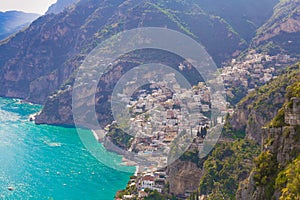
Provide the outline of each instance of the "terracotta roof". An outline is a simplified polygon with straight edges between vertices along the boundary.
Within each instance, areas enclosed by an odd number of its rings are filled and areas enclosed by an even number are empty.
[[[152,176],[149,175],[145,176],[141,179],[143,180],[148,181],[153,181],[156,179]]]

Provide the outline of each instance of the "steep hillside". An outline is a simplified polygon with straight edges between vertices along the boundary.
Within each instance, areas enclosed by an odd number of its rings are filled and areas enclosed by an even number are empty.
[[[217,145],[211,154],[204,163],[202,176],[200,180],[200,186],[199,190],[201,195],[205,195],[207,198],[212,200],[217,199],[234,199],[239,182],[245,179],[249,174],[254,165],[251,161],[254,157],[258,155],[259,149],[255,142],[248,140],[237,140],[239,141],[221,143]]]
[[[229,0],[225,1],[211,0],[201,0],[199,3],[204,10],[210,14],[216,15],[221,17],[227,21],[233,28],[236,31],[248,42],[255,36],[257,28],[261,26],[272,16],[273,12],[273,8],[280,0],[265,0],[259,1],[237,0]]]
[[[248,132],[248,138],[260,138],[262,153],[259,149],[258,141],[245,138],[232,141],[223,142],[217,145],[205,161],[202,168],[199,191],[193,194],[191,199],[196,199],[196,194],[207,200],[220,199],[263,200],[268,200],[273,196],[277,199],[285,200],[287,196],[293,196],[298,195],[299,186],[296,178],[292,177],[292,173],[299,174],[298,167],[291,172],[291,167],[298,165],[298,159],[296,159],[300,154],[300,98],[300,70],[299,65],[295,65],[287,70],[284,74],[265,86],[260,87],[256,92],[249,95],[240,103],[237,110],[238,114],[233,117],[234,123],[242,122],[247,115],[252,118],[254,112],[257,119],[263,120],[263,122],[253,122],[257,128],[254,130],[254,124],[247,122],[244,126],[250,126],[253,132]],[[240,109],[244,108],[248,113],[241,114]],[[231,133],[233,134],[239,134],[237,130]],[[224,137],[228,131],[226,127]],[[263,125],[269,128],[262,128]],[[237,119],[238,115],[240,119]],[[231,135],[226,136],[233,137]]]
[[[231,119],[229,119],[229,123],[225,126],[227,130],[226,131],[234,133],[239,132],[245,133],[247,138],[255,140],[257,143],[261,143],[262,127],[266,125],[269,121],[277,115],[277,111],[281,108],[285,101],[286,88],[290,85],[299,80],[299,78],[297,75],[299,72],[299,65],[294,65],[286,70],[283,74],[265,85],[257,89],[241,100],[237,106],[236,110]]]
[[[91,42],[92,38],[93,34],[103,27],[121,1],[114,1],[114,4],[107,1],[84,1],[78,4],[73,8],[57,15],[46,15],[33,22],[30,27],[9,40],[3,42],[0,46],[0,85],[1,83],[0,96],[16,97],[39,103],[43,103],[49,94],[57,90],[62,83],[67,80],[79,63],[84,57],[80,54],[86,45],[86,43]],[[84,38],[91,38],[90,41]]]
[[[285,103],[278,113],[270,123],[268,127],[263,129],[262,153],[254,160],[255,167],[252,171],[250,177],[240,184],[240,188],[237,194],[237,199],[247,200],[248,199],[258,200],[281,199],[279,200],[288,199],[299,199],[300,197],[299,193],[300,189],[299,178],[299,166],[300,144],[300,75],[298,74],[298,80],[287,88],[286,95],[285,94],[286,99]]]
[[[253,41],[252,46],[259,46],[258,50],[269,52],[270,54],[274,54],[282,52],[292,55],[296,55],[300,53],[299,48],[299,44],[300,20],[300,0],[281,0],[279,4],[276,5],[273,16],[260,28],[258,29],[256,38]]]
[[[19,12],[21,11],[9,11],[5,12],[0,12],[0,40],[4,39],[10,35],[16,33],[26,27],[29,26],[30,23],[39,17],[39,15],[38,14]]]
[[[159,0],[151,2],[145,1],[138,4],[134,1],[128,0],[110,1],[82,0],[75,6],[57,15],[47,15],[37,20],[27,29],[4,43],[0,47],[1,84],[0,95],[2,96],[22,98],[34,102],[43,103],[48,95],[58,89],[61,84],[66,81],[84,58],[86,54],[94,48],[96,44],[116,32],[133,28],[147,26],[166,27],[180,31],[193,37],[204,45],[218,64],[231,57],[236,52],[242,50],[246,47],[239,35],[231,30],[227,22],[218,17],[206,14],[200,11],[195,5],[195,1],[181,1],[169,3]]]

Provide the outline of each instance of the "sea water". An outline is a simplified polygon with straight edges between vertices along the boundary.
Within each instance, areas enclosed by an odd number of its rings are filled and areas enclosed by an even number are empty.
[[[76,129],[45,125],[36,125],[28,120],[28,116],[41,110],[41,106],[23,103],[18,100],[12,99],[0,98],[0,199],[16,200],[21,199],[33,199],[82,200],[86,199],[91,200],[110,200],[114,198],[116,191],[125,187],[131,173],[127,173],[108,167],[97,160],[82,143],[77,133]],[[86,141],[90,142],[89,146],[93,146],[99,150],[97,156],[103,157],[117,165],[121,163],[122,156],[106,151],[102,145],[96,141],[91,131],[86,130]]]

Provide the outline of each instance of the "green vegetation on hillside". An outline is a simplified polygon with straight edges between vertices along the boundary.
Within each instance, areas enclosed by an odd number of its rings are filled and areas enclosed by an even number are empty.
[[[176,197],[170,195],[164,194],[162,194],[158,192],[155,190],[153,191],[149,191],[149,195],[147,198],[146,196],[144,200],[164,200],[168,199],[172,200],[176,200]]]
[[[190,149],[183,154],[180,158],[180,160],[185,161],[189,161],[194,163],[197,164],[198,167],[201,167],[201,159],[199,157],[199,153],[198,149],[192,148],[194,149]]]
[[[129,135],[126,133],[120,128],[115,124],[111,125],[107,134],[107,138],[108,136],[114,144],[124,149],[128,149],[130,147],[133,137],[134,136]]]
[[[298,80],[298,78],[297,74],[299,73],[299,69],[300,65],[298,64],[294,66],[293,66],[282,72],[284,74],[279,76],[275,79],[263,86],[257,89],[241,100],[239,104],[237,105],[240,105],[247,101],[247,102],[251,102],[251,106],[250,104],[248,108],[251,109],[253,108],[257,110],[264,110],[267,108],[271,108],[276,109],[276,103],[275,105],[269,102],[269,101],[274,99],[281,94],[285,94],[285,89],[290,85],[296,81]]]
[[[270,123],[270,127],[282,127],[286,125],[285,123],[284,116],[285,118],[285,113],[284,108],[281,108],[278,112],[277,116],[274,117]]]
[[[299,158],[297,158],[283,170],[279,173],[276,179],[276,188],[280,190],[281,192],[280,200],[289,200],[300,199],[300,156],[297,157]]]
[[[196,38],[198,37],[192,33],[187,26],[187,25],[182,22],[181,21],[178,17],[170,12],[166,9],[164,9],[158,5],[151,3],[148,2],[148,4],[152,6],[164,14],[172,21],[183,31],[187,34]]]
[[[271,153],[268,151],[264,152],[263,152],[254,160],[255,164],[254,175],[254,179],[256,186],[265,186],[266,190],[264,191],[267,198],[269,200],[274,192],[274,187],[273,187],[275,182],[277,171],[278,173],[278,164],[277,164],[275,155]]]
[[[285,96],[286,100],[286,101],[282,107],[278,112],[277,116],[270,122],[270,127],[281,127],[286,126],[284,119],[285,113],[285,109],[287,108],[291,108],[292,104],[291,99],[293,97],[300,97],[300,77],[299,71],[294,71],[297,73],[292,77],[294,78],[296,82],[287,87]]]
[[[285,93],[285,103],[279,110],[277,115],[273,118],[269,124],[270,127],[282,128],[285,127],[285,129],[279,129],[283,133],[277,138],[269,137],[263,145],[266,150],[260,153],[260,155],[254,160],[255,166],[253,170],[254,179],[256,187],[260,187],[260,191],[262,191],[263,198],[268,199],[273,199],[275,192],[281,192],[280,200],[287,199],[293,200],[294,199],[299,199],[300,195],[300,175],[299,177],[300,170],[299,149],[296,144],[299,143],[300,137],[299,139],[300,130],[299,126],[291,126],[285,123],[285,113],[286,109],[291,108],[292,104],[291,97],[300,97],[300,87],[299,70],[287,70],[287,73],[281,76],[279,80],[286,82],[275,82],[278,84],[288,84]],[[287,152],[282,152],[281,145],[278,149],[278,144],[287,143],[283,140],[289,137],[291,133],[294,133],[293,138],[286,139],[288,143],[292,139],[293,143],[287,145],[291,146],[291,150]],[[286,164],[279,163],[278,154],[284,154],[279,156],[288,156],[288,160],[298,157],[290,164],[286,166]],[[268,92],[274,87],[265,86],[260,89],[265,97],[268,98],[267,94],[272,95]]]
[[[250,93],[240,101],[237,105],[236,112],[225,126],[225,134],[233,135],[234,133],[243,131],[248,127],[248,134],[250,129],[253,136],[256,132],[260,132],[262,126],[269,126],[272,119],[277,115],[277,111],[283,107],[286,98],[287,88],[295,83],[299,80],[299,70],[300,64],[296,64],[282,71],[282,75],[280,75],[265,85],[258,88]],[[276,119],[278,121],[274,125],[278,126],[283,125],[283,112],[281,111]],[[236,113],[241,113],[245,114],[245,121],[240,121],[239,118],[240,116]]]
[[[245,133],[245,128],[247,127],[244,127],[240,130],[234,130],[230,122],[232,118],[233,117],[228,114],[225,119],[225,123],[223,127],[222,134],[223,137],[235,139],[242,139],[246,136]]]
[[[225,199],[234,199],[235,195],[235,191],[237,190],[239,182],[244,179],[248,176],[252,168],[252,159],[258,155],[259,148],[254,142],[246,140],[240,140],[230,143],[231,142],[222,143],[216,146],[212,153],[204,163],[203,171],[204,171],[203,175],[200,181],[200,190],[201,194],[208,194],[210,199],[218,199],[218,196],[228,197]]]
[[[242,99],[246,96],[248,92],[248,88],[243,85],[239,85],[237,86],[228,88],[228,90],[232,93],[232,97],[231,95],[227,97],[227,101],[231,104],[229,105],[235,105],[239,103],[241,99]]]

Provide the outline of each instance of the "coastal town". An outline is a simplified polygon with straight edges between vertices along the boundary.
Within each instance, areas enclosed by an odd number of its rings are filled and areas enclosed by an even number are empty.
[[[172,83],[172,88],[166,87],[172,79],[158,82],[148,85],[148,89],[141,89],[136,91],[128,102],[128,98],[122,94],[116,94],[122,103],[126,103],[131,117],[126,128],[120,127],[133,137],[127,151],[136,153],[137,156],[144,158],[156,167],[161,168],[173,162],[177,159],[187,150],[194,139],[210,127],[214,127],[217,124],[223,124],[228,105],[222,95],[214,95],[213,99],[210,90],[205,83],[201,82],[189,89],[180,87],[176,82]],[[175,77],[175,74],[167,74],[166,77]],[[113,123],[123,124],[120,118],[118,121]],[[129,82],[128,87],[131,87]],[[143,163],[136,163],[140,165]],[[123,90],[126,91],[127,87]]]
[[[121,195],[123,199],[129,199],[142,198],[148,195],[149,191],[155,191],[165,194],[168,182],[168,177],[164,168],[174,162],[188,150],[192,147],[196,149],[200,154],[203,150],[203,142],[210,133],[209,131],[218,124],[223,124],[228,110],[228,104],[222,95],[223,90],[212,97],[210,89],[205,83],[201,82],[191,88],[187,88],[181,87],[178,83],[173,82],[175,74],[166,74],[166,78],[164,81],[152,83],[134,92],[129,100],[125,94],[122,94],[117,94],[118,99],[124,104],[125,103],[131,117],[127,126],[123,127],[131,137],[127,150],[136,156],[128,158],[124,154],[124,160],[131,165],[138,166],[135,174],[130,181],[128,185],[131,191],[130,194]],[[123,123],[120,119],[107,126],[105,130],[110,130]],[[125,93],[129,89],[134,87],[135,82],[128,82],[122,91]],[[171,89],[167,86],[171,84]]]
[[[3,0],[0,5],[0,200],[74,200],[240,200],[300,200],[300,0],[113,0]]]
[[[116,199],[142,199],[148,196],[150,191],[154,191],[166,194],[168,189],[168,176],[165,170],[165,167],[176,160],[187,150],[192,147],[202,151],[204,141],[211,128],[218,124],[223,124],[227,113],[232,114],[233,110],[228,102],[222,98],[223,93],[213,98],[210,92],[210,89],[205,83],[201,82],[189,89],[181,88],[177,83],[172,83],[172,88],[168,88],[166,84],[173,80],[168,78],[164,81],[150,84],[148,88],[137,90],[128,103],[128,98],[123,98],[123,103],[127,102],[129,110],[131,116],[130,121],[129,134],[135,136],[131,139],[128,151],[133,152],[139,157],[143,158],[148,162],[142,163],[130,162],[138,167],[136,172],[127,185],[126,193],[118,193]],[[216,82],[221,83],[225,85],[225,93],[230,95],[232,87],[235,85],[243,86],[247,89],[247,93],[259,86],[275,78],[282,65],[283,66],[296,60],[287,55],[270,56],[262,53],[257,53],[253,50],[246,56],[244,61],[240,62],[234,59],[225,67],[221,70]],[[189,197],[193,191],[186,191],[181,198],[184,199]],[[218,114],[215,118],[212,114],[213,108]],[[166,77],[175,77],[175,74],[167,74]],[[128,83],[128,87],[136,83]],[[120,100],[125,96],[119,95]]]

